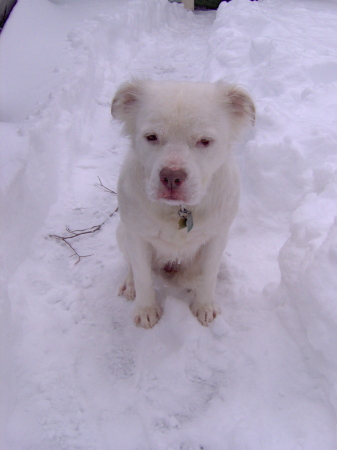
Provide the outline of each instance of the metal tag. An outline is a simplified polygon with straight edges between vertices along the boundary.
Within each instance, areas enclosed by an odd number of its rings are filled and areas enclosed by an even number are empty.
[[[186,228],[187,226],[187,232],[190,232],[193,227],[193,221],[192,212],[181,206],[183,205],[180,205],[180,210],[179,208],[178,214],[180,218],[178,223],[179,227],[179,229]]]

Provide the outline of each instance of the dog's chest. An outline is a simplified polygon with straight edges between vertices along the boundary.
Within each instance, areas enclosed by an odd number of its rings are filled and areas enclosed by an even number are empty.
[[[193,258],[198,251],[211,237],[207,232],[207,230],[201,229],[196,225],[189,233],[186,228],[179,229],[177,219],[176,224],[169,223],[169,224],[160,226],[156,235],[151,238],[151,243],[157,256],[161,259],[167,261],[184,261]]]

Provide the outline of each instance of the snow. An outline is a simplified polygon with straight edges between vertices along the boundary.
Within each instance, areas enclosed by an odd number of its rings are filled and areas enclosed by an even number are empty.
[[[337,2],[330,0],[272,0],[223,2],[217,12],[189,12],[166,0],[19,0],[0,37],[1,236],[2,240],[1,351],[1,405],[0,448],[6,450],[114,449],[133,450],[331,450],[337,449],[337,280],[337,57],[336,38]],[[115,191],[118,174],[128,143],[110,116],[110,103],[118,84],[133,77],[213,81],[221,78],[243,85],[252,95],[258,108],[255,129],[236,150],[242,181],[241,204],[218,277],[217,298],[223,312],[209,328],[200,327],[181,292],[163,288],[160,293],[165,315],[152,330],[137,329],[132,322],[132,304],[116,296],[127,266],[117,248],[114,234],[118,219],[116,197],[99,186],[98,175],[104,185]],[[48,236],[54,234],[66,236],[66,227],[81,230],[104,223],[99,231],[72,240],[72,244],[82,257],[78,264],[69,247]]]

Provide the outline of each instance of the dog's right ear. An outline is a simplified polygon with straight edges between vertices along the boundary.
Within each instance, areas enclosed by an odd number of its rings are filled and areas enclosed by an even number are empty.
[[[142,86],[140,81],[134,80],[135,81],[124,83],[122,84],[117,91],[111,105],[111,113],[114,118],[123,122],[126,122],[130,117],[136,105],[143,93]]]

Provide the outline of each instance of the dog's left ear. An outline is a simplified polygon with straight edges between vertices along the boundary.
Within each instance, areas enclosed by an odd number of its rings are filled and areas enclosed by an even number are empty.
[[[252,99],[246,91],[236,86],[230,85],[226,85],[220,81],[218,85],[222,92],[222,99],[224,100],[226,108],[228,109],[235,123],[240,126],[244,126],[250,123],[254,126],[255,120],[255,106]]]
[[[132,82],[127,82],[122,84],[117,91],[111,105],[111,113],[114,118],[123,122],[127,122],[130,117],[135,106],[139,100],[142,95],[142,89],[141,82],[137,80],[133,80]]]

